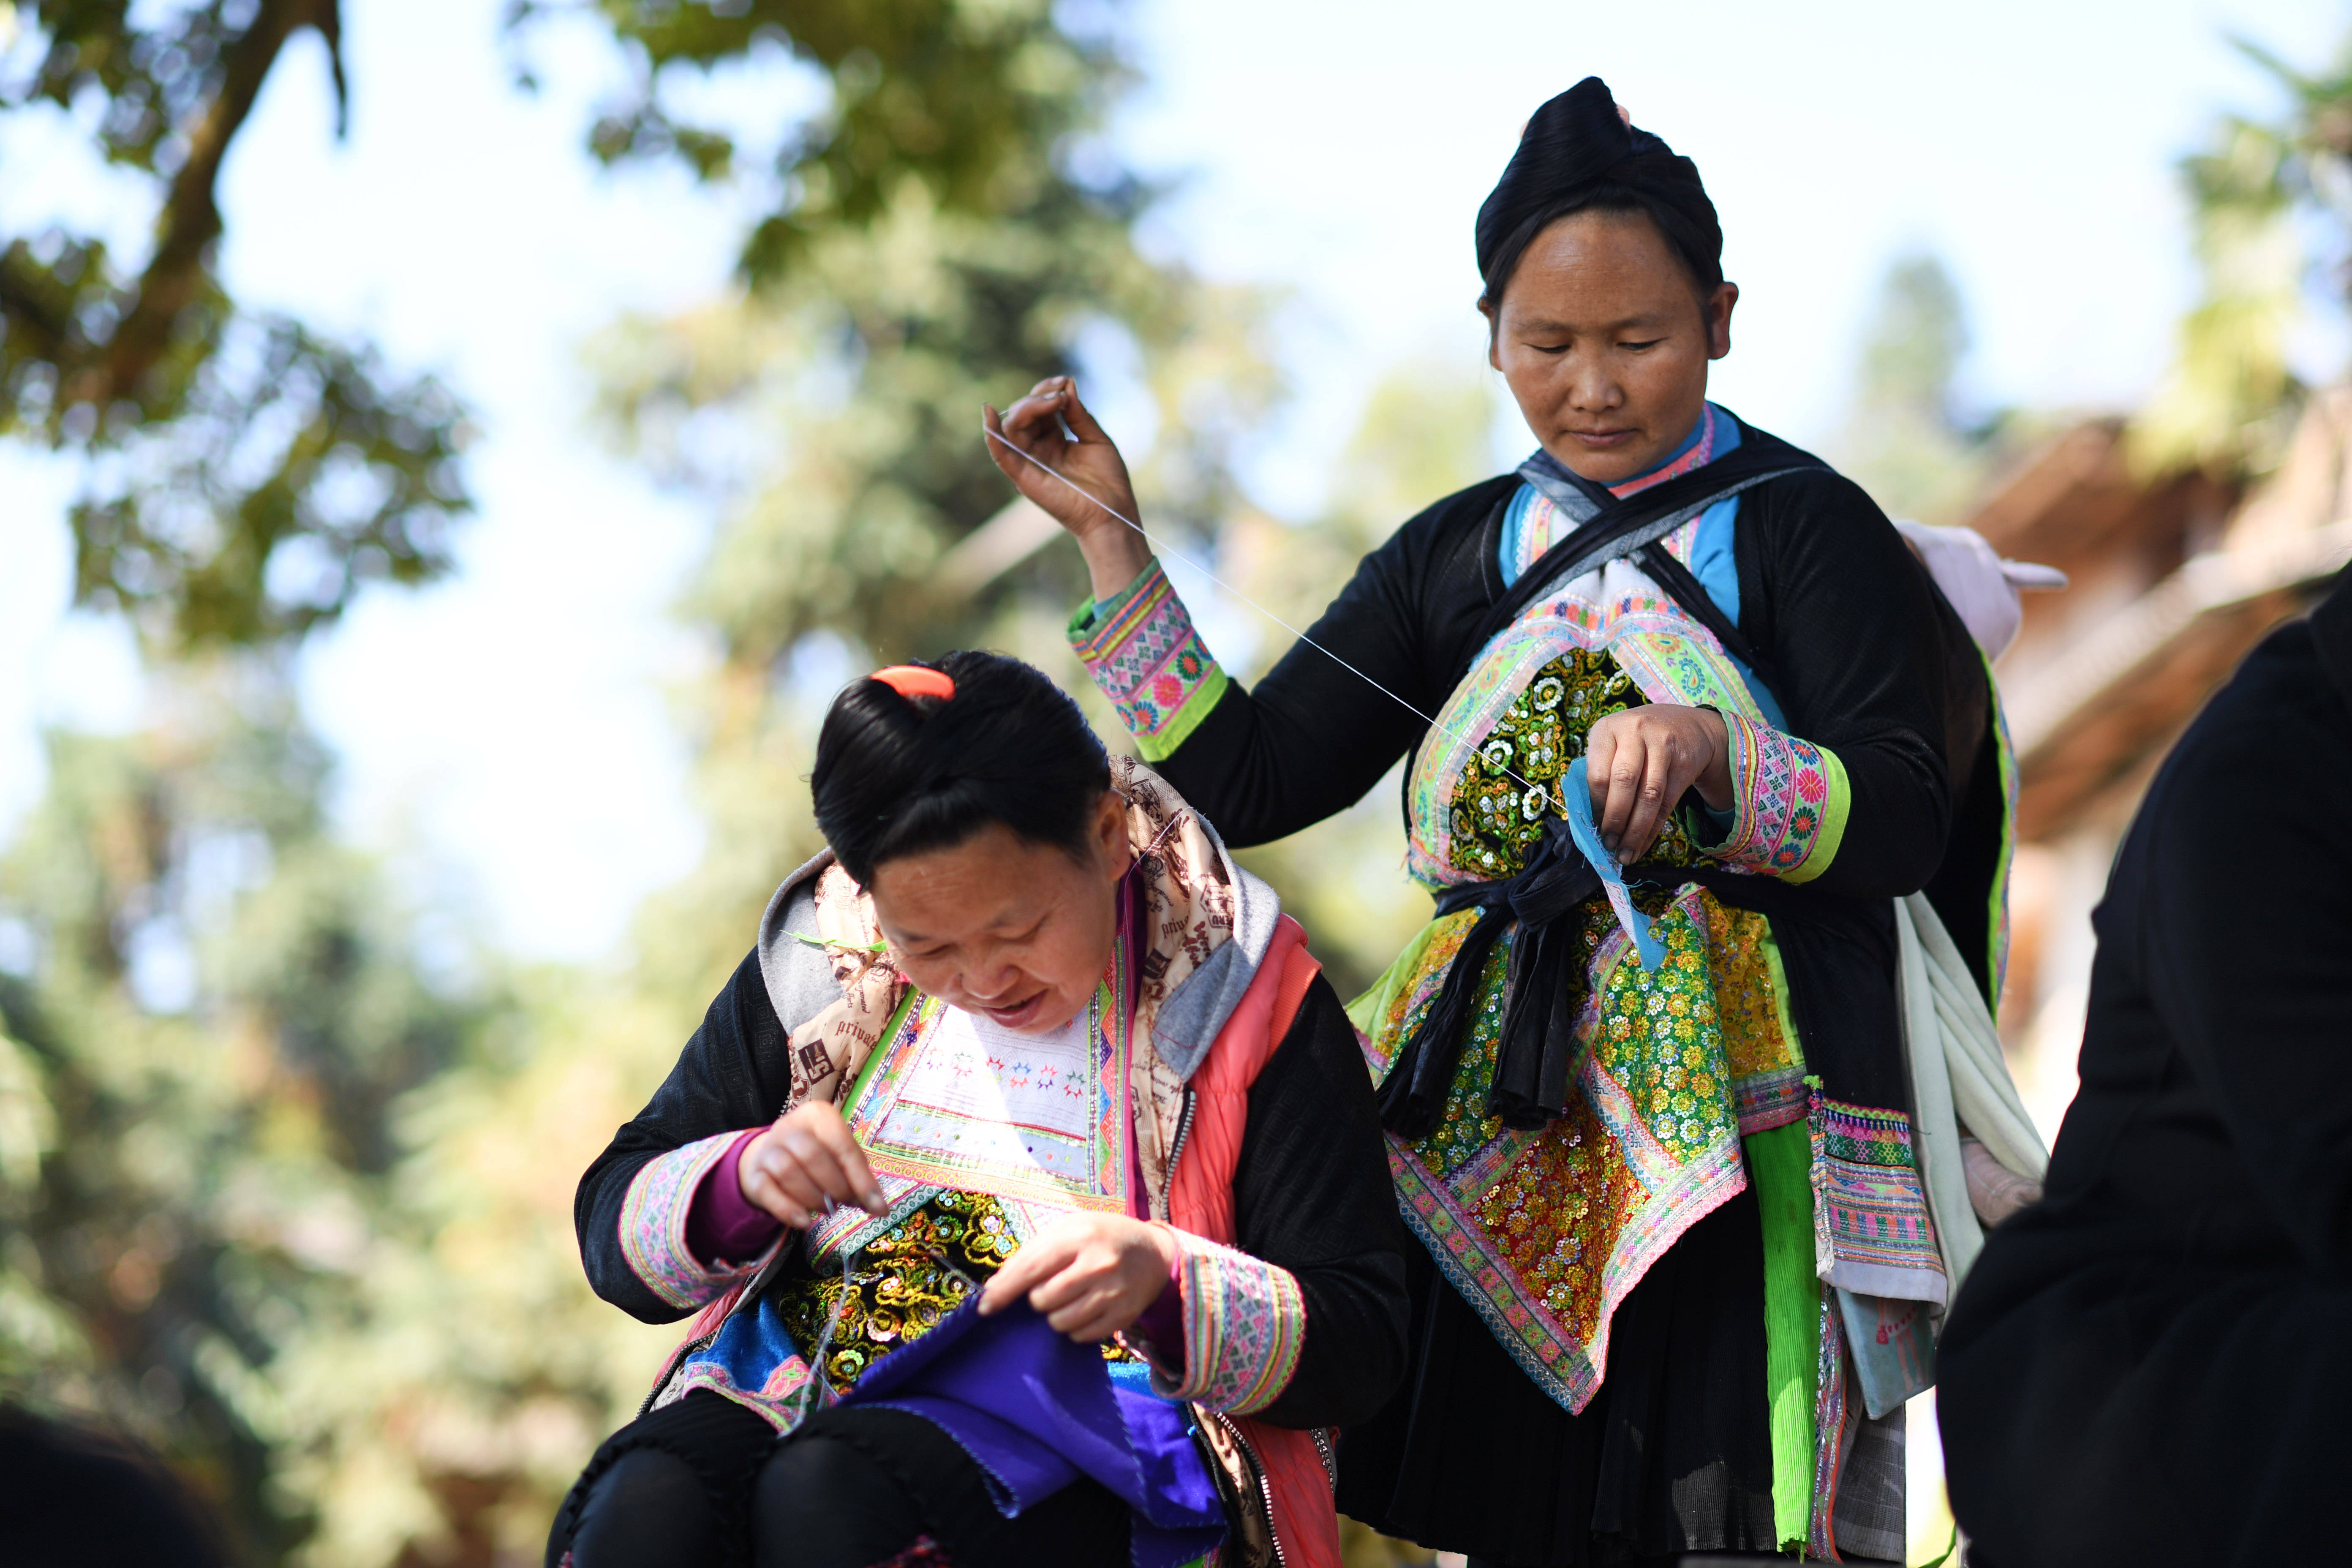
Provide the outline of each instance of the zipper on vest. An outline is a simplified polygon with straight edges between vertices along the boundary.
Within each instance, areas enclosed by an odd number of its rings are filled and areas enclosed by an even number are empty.
[[[1326,1428],[1308,1428],[1308,1433],[1316,1447],[1318,1457],[1327,1477],[1327,1483],[1336,1496],[1337,1474],[1336,1453]]]
[[[1177,1129],[1173,1137],[1166,1164],[1167,1180],[1171,1193],[1180,1157],[1193,1122],[1197,1100],[1196,1091],[1188,1084],[1184,1089],[1184,1099]]]
[[[1210,1411],[1209,1415],[1225,1430],[1241,1452],[1248,1456],[1265,1510],[1269,1535],[1277,1568],[1286,1564],[1286,1558],[1280,1542],[1278,1520],[1270,1479],[1262,1457],[1233,1418],[1223,1411]]]

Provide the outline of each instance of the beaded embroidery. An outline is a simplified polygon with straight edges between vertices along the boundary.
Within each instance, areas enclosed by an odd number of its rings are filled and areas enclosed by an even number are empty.
[[[1391,1139],[1390,1161],[1405,1217],[1451,1281],[1537,1384],[1570,1410],[1582,1410],[1605,1373],[1610,1316],[1648,1268],[1689,1226],[1746,1184],[1738,1138],[1803,1114],[1802,1066],[1763,916],[1725,909],[1701,889],[1645,893],[1667,955],[1655,973],[1627,959],[1632,946],[1606,904],[1596,899],[1577,912],[1577,958],[1594,984],[1577,1031],[1588,1047],[1566,1115],[1539,1131],[1511,1131],[1484,1110],[1495,1059],[1511,936],[1507,933],[1483,971],[1469,1034],[1437,1128],[1413,1143]],[[1433,941],[1379,1025],[1383,1037],[1414,1026],[1454,953]]]

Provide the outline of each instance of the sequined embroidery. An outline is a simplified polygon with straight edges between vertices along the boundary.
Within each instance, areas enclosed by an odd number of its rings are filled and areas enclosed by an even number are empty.
[[[948,1266],[983,1284],[1020,1245],[1003,1204],[987,1194],[942,1190],[863,1247],[849,1276],[853,1289],[835,1331],[823,1373],[835,1391],[845,1393],[876,1361],[928,1331],[962,1300],[969,1288]],[[845,1298],[842,1277],[829,1271],[790,1276],[771,1291],[770,1301],[795,1345],[814,1346]]]

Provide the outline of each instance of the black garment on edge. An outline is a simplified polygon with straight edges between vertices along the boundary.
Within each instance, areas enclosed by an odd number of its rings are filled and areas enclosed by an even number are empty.
[[[1003,1517],[991,1500],[988,1479],[962,1447],[924,1417],[894,1409],[850,1407],[821,1411],[784,1440],[761,1416],[713,1393],[699,1390],[627,1426],[604,1442],[560,1510],[546,1552],[547,1568],[560,1568],[569,1552],[576,1568],[875,1568],[928,1534],[959,1568],[1026,1568],[1047,1563],[1076,1568],[1126,1568],[1130,1551],[1128,1507],[1099,1484],[1084,1478],[1013,1520]]]
[[[1370,1087],[1354,1032],[1328,981],[1317,977],[1291,1028],[1252,1086],[1243,1148],[1234,1180],[1237,1247],[1292,1272],[1307,1306],[1307,1331],[1293,1380],[1258,1418],[1296,1427],[1345,1425],[1371,1414],[1402,1374],[1406,1237],[1394,1208]],[[718,996],[666,1082],[583,1175],[575,1201],[576,1227],[591,1284],[604,1299],[651,1323],[687,1317],[655,1296],[631,1271],[620,1247],[616,1225],[628,1184],[641,1165],[662,1152],[714,1134],[763,1125],[775,1116],[786,1085],[788,1031],[771,1004],[755,953],[746,959]]]
[[[2341,586],[2308,624],[2289,624],[2263,643],[2188,731],[2155,780],[2123,845],[2101,905],[2078,1090],[2054,1147],[2043,1200],[1995,1230],[1958,1297],[1940,1349],[1939,1409],[1950,1496],[1977,1562],[2007,1568],[2095,1563],[2281,1563],[2332,1557],[2334,1503],[2352,1454],[2344,1415],[2352,1403],[2352,599]]]
[[[2004,826],[1982,656],[1926,571],[1862,489],[1831,471],[1774,479],[1741,495],[1735,534],[1741,634],[1769,664],[1791,732],[1837,752],[1852,784],[1850,817],[1833,864],[1811,883],[1722,878],[1718,896],[1764,908],[1773,918],[1809,1061],[1841,1098],[1905,1110],[1890,898],[1925,889],[1982,983],[1990,973],[1989,892]],[[1699,1223],[1618,1310],[1603,1389],[1581,1416],[1538,1394],[1450,1286],[1416,1258],[1412,1372],[1386,1409],[1345,1435],[1339,1495],[1341,1510],[1390,1533],[1517,1564],[1576,1563],[1769,1540],[1770,1465],[1764,1422],[1760,1241],[1754,1202],[1743,1199]],[[1159,771],[1238,847],[1280,838],[1347,807],[1423,742],[1424,721],[1303,642],[1250,690],[1232,687]],[[1368,556],[1309,636],[1423,712],[1436,712],[1470,667],[1479,622],[1506,591],[1497,562],[1503,511],[1521,481],[1510,474],[1474,486],[1427,509]],[[1693,1378],[1677,1369],[1729,1365],[1732,1340],[1753,1335],[1754,1376]],[[1492,1462],[1440,1467],[1450,1483],[1433,1487],[1427,1466],[1444,1444],[1462,1444]],[[1680,1457],[1703,1454],[1717,1468],[1675,1493]],[[1610,1414],[1621,1398],[1653,1401],[1637,1427]],[[1727,1542],[1691,1538],[1691,1521],[1720,1518]],[[1801,453],[1742,423],[1742,443]]]

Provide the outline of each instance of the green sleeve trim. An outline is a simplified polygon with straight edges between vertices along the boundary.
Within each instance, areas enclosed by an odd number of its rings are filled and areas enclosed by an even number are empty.
[[[1121,608],[1149,584],[1154,574],[1160,570],[1160,563],[1154,555],[1130,583],[1108,600],[1098,600],[1089,596],[1076,608],[1066,628],[1067,637],[1075,643],[1080,641],[1096,627],[1116,618]]]
[[[1832,863],[1841,846],[1850,813],[1851,788],[1847,772],[1835,752],[1827,747],[1817,747],[1822,773],[1826,775],[1827,790],[1822,807],[1823,822],[1810,854],[1801,864],[1782,878],[1791,884],[1807,882],[1823,874]]]
[[[1142,761],[1155,763],[1167,758],[1181,746],[1225,695],[1232,683],[1222,667],[1212,665],[1198,688],[1194,689],[1160,730],[1150,735],[1134,735]]]

